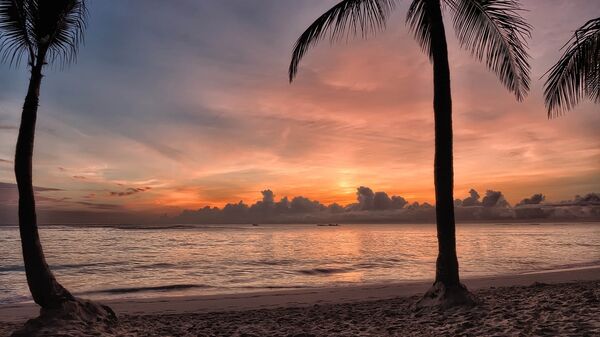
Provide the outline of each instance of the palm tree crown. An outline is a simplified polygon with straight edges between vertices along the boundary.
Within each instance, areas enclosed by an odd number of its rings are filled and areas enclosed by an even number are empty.
[[[39,63],[58,61],[62,66],[74,61],[79,45],[83,40],[83,32],[86,26],[87,10],[84,0],[0,0],[0,61],[17,65],[26,54],[30,66]]]
[[[544,95],[549,118],[555,117],[575,107],[582,98],[586,97],[596,103],[600,103],[600,17],[589,21],[577,30],[569,41],[565,44],[566,50],[560,59],[548,72],[548,77],[545,83]]]
[[[479,60],[484,62],[488,68],[496,74],[507,89],[514,93],[518,100],[522,100],[529,90],[530,82],[527,47],[525,39],[529,37],[531,28],[519,14],[521,10],[519,3],[513,0],[442,0],[453,16],[453,24],[461,46],[467,49]],[[289,69],[289,77],[291,82],[297,74],[299,63],[309,48],[328,35],[332,42],[351,34],[365,36],[384,28],[389,14],[396,6],[397,0],[344,0],[320,16],[300,37],[295,44]],[[431,57],[430,41],[431,43],[430,21],[425,8],[427,0],[413,0],[407,13],[406,22],[414,34],[417,41],[425,52]]]

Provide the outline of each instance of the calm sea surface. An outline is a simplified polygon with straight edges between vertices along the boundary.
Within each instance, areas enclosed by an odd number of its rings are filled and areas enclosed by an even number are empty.
[[[60,281],[76,294],[94,298],[126,298],[226,293],[384,282],[397,282],[432,279],[437,249],[435,225],[341,225],[337,227],[321,227],[313,225],[268,225],[190,226],[121,228],[115,227],[55,226],[41,227],[40,232],[48,261]],[[600,264],[600,223],[571,223],[567,224],[475,224],[457,225],[457,237],[460,266],[463,277],[517,273]],[[18,227],[0,227],[0,304],[30,301],[23,269]]]

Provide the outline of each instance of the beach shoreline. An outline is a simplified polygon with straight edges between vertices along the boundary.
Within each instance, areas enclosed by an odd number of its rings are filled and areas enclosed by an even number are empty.
[[[303,310],[318,306],[342,306],[346,304],[382,301],[386,303],[395,299],[406,299],[419,296],[426,291],[431,284],[431,281],[415,282],[380,284],[287,290],[278,290],[262,292],[222,295],[213,295],[178,297],[163,297],[140,299],[102,301],[114,309],[120,317],[152,317],[168,315],[182,317],[193,315],[251,311]],[[568,287],[575,287],[589,284],[600,280],[600,265],[579,268],[543,271],[539,272],[464,279],[463,283],[473,292],[492,292],[513,287],[525,287],[539,285],[564,284]],[[33,303],[0,305],[0,323],[5,326],[14,327],[37,315],[38,309]],[[0,330],[1,336],[9,332]]]
[[[99,300],[99,302],[109,305],[119,314],[138,315],[156,314],[166,312],[176,314],[251,310],[282,307],[295,307],[308,306],[316,304],[331,304],[361,301],[387,299],[397,297],[407,297],[424,293],[431,286],[433,279],[414,282],[400,282],[313,288],[277,290],[211,295],[171,296],[114,300]],[[497,287],[522,286],[530,285],[536,282],[552,284],[600,280],[600,265],[554,270],[545,270],[515,274],[467,278],[462,280],[469,290],[474,290]],[[0,305],[0,322],[22,321],[37,316],[38,308],[33,302]]]

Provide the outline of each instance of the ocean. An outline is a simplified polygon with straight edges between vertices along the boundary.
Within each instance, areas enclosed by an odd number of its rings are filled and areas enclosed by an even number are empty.
[[[155,297],[234,293],[298,288],[327,287],[361,284],[406,282],[433,279],[437,249],[435,224],[341,224],[337,226],[299,225],[281,224],[277,225],[240,225],[110,226],[62,225],[40,226],[40,234],[48,262],[60,282],[76,295],[96,299]],[[457,224],[458,253],[462,277],[526,273],[555,269],[576,268],[600,264],[600,223],[490,223],[486,224]],[[30,301],[22,260],[18,228],[14,226],[0,226],[0,304],[25,302]]]

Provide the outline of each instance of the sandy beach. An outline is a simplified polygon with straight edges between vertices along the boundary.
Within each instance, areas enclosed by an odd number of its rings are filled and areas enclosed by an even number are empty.
[[[67,322],[61,331],[46,331],[44,335],[77,336],[103,335],[112,336],[438,336],[442,335],[491,336],[594,336],[600,335],[600,266],[580,269],[561,270],[515,275],[467,279],[463,281],[478,297],[482,303],[476,307],[446,310],[428,309],[417,310],[412,306],[428,287],[430,282],[366,285],[361,286],[225,295],[161,298],[107,302],[119,315],[119,325],[108,329],[74,326]],[[36,315],[37,309],[32,303],[0,306],[0,336],[6,336]]]
[[[0,147],[0,337],[181,337],[494,336],[547,336],[600,337],[600,59],[600,0],[378,0],[174,1],[0,0]]]

